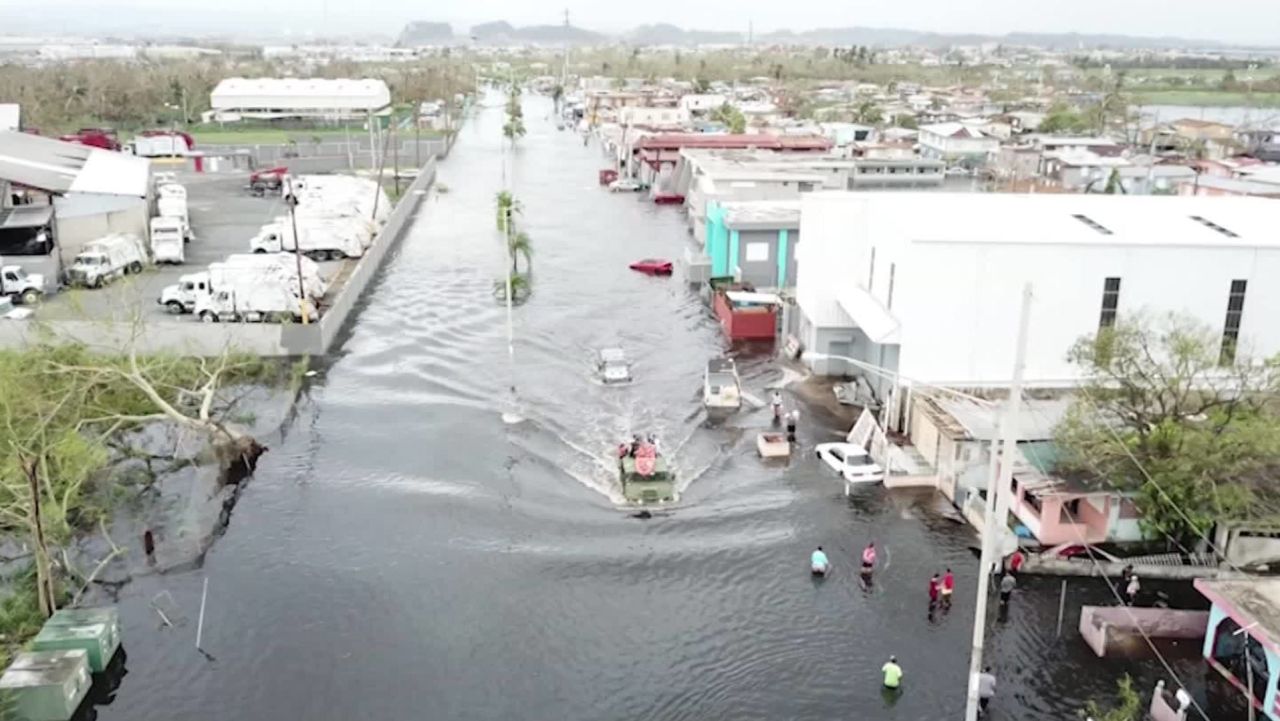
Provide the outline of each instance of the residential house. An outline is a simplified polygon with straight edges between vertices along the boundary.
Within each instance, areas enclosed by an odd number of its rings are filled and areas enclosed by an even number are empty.
[[[951,122],[923,126],[919,127],[919,144],[923,156],[940,160],[952,165],[975,167],[986,164],[998,152],[1000,144],[999,139],[989,135],[977,128],[959,123]]]
[[[679,106],[693,116],[700,116],[714,111],[724,105],[727,101],[727,96],[711,92],[708,94],[688,94],[680,97]]]
[[[1169,123],[1168,128],[1177,139],[1182,147],[1188,149],[1202,147],[1208,157],[1217,158],[1225,157],[1235,150],[1235,128],[1231,125],[1209,121],[1187,118],[1183,118]]]
[[[1121,157],[1099,155],[1087,150],[1070,150],[1046,152],[1042,157],[1040,165],[1040,175],[1067,190],[1088,192],[1097,188],[1105,187],[1114,169],[1131,166],[1131,161]]]
[[[1026,353],[1025,382],[1029,388],[1073,388],[1082,371],[1066,358],[1069,347],[1139,309],[1181,312],[1221,332],[1224,358],[1267,357],[1280,351],[1280,327],[1270,321],[1280,313],[1280,237],[1275,232],[1273,202],[1257,198],[901,192],[814,192],[801,194],[801,231],[806,243],[797,274],[798,340],[807,351],[806,362],[819,374],[865,376],[887,402],[886,428],[902,431],[912,383],[968,388],[1005,387],[1013,367],[1010,335],[1017,327],[1024,283],[1033,286],[1032,328]],[[866,374],[843,359],[885,368],[892,376]]]
[[[1236,580],[1210,580],[1201,578],[1194,581],[1194,587],[1210,601],[1211,605],[1202,653],[1208,664],[1234,686],[1250,705],[1270,721],[1280,721],[1280,580],[1265,578],[1251,578]]]
[[[1041,545],[1052,546],[1067,543],[1096,544],[1112,542],[1140,541],[1145,538],[1139,522],[1140,515],[1129,494],[1123,494],[1104,484],[1063,479],[1037,468],[1024,467],[1013,469],[1010,511]]]
[[[1029,139],[1031,143],[1045,153],[1060,152],[1089,152],[1099,156],[1108,157],[1118,157],[1123,153],[1124,147],[1111,139],[1085,136],[1030,135]]]
[[[687,125],[691,119],[688,109],[673,107],[624,107],[619,110],[617,115],[619,123],[625,126],[637,127],[645,127],[657,129],[679,129]]]

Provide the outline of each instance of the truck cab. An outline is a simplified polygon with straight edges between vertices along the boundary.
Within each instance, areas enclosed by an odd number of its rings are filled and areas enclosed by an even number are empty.
[[[44,279],[41,274],[28,274],[20,266],[9,265],[0,267],[0,295],[9,297],[24,305],[34,305],[38,303],[43,295]]]
[[[210,293],[210,278],[208,273],[198,273],[181,276],[178,283],[165,287],[156,302],[163,306],[172,314],[177,315],[194,312],[199,298]]]

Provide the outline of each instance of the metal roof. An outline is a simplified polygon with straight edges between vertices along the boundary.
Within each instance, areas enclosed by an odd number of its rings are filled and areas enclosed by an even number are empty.
[[[764,229],[799,228],[800,220],[800,200],[788,201],[738,201],[724,202],[720,204],[724,211],[725,225],[733,229],[743,229],[748,227]]]
[[[753,148],[803,150],[826,150],[833,146],[828,138],[817,136],[781,136],[761,134],[664,133],[645,137],[635,147],[642,150],[677,150],[683,148]]]
[[[54,208],[50,205],[42,205],[38,206],[19,206],[8,209],[0,209],[0,229],[41,227],[48,225],[52,222]]]
[[[345,109],[350,110],[377,110],[391,104],[390,92],[386,83],[378,79],[362,79],[228,78],[220,81],[211,94],[211,107],[216,110],[231,111],[246,109],[317,110]]]
[[[146,197],[151,164],[148,160],[125,154],[18,132],[0,131],[0,179],[47,192],[61,194],[72,192]]]

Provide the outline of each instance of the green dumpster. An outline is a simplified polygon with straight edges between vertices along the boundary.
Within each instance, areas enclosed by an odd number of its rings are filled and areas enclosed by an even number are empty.
[[[101,623],[88,623],[77,625],[60,625],[46,624],[32,642],[32,649],[38,651],[48,651],[70,649],[82,649],[87,653],[90,670],[95,673],[103,672],[111,660],[118,645],[118,636],[111,626]]]
[[[89,691],[92,684],[88,664],[88,654],[82,649],[24,652],[19,654],[0,678],[0,697],[5,708],[11,711],[13,718],[25,721],[66,721],[71,718]]]
[[[107,645],[103,655],[103,662],[109,664],[111,659],[122,643],[122,638],[118,610],[114,607],[103,607],[99,608],[69,608],[56,611],[52,617],[46,621],[45,626],[78,626],[92,624],[103,624],[107,626],[110,632]],[[93,672],[100,672],[98,668],[93,668]]]

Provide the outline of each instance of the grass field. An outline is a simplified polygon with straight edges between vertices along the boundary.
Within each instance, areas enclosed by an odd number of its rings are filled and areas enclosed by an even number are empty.
[[[1255,93],[1187,90],[1164,90],[1164,91],[1135,92],[1135,101],[1142,105],[1167,105],[1209,107],[1241,107],[1245,106],[1275,108],[1280,106],[1280,93]]]

